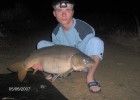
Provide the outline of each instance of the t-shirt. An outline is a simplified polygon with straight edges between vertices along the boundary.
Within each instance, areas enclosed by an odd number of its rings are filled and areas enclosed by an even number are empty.
[[[59,23],[53,31],[52,34],[52,42],[55,44],[65,45],[75,47],[81,50],[82,51],[84,51],[84,49],[86,45],[89,40],[90,39],[95,36],[95,32],[94,28],[85,22],[81,20],[73,18],[73,24],[70,28],[70,29],[65,32],[63,30],[60,24]]]

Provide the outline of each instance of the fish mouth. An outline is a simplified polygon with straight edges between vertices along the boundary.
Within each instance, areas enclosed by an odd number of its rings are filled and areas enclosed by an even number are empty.
[[[87,67],[73,67],[73,70],[76,71],[82,71]]]
[[[84,65],[87,67],[85,68],[91,68],[93,66],[93,62],[92,64],[88,64]]]

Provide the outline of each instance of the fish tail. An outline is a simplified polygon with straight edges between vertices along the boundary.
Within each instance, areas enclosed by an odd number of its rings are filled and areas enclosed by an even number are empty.
[[[22,67],[22,69],[18,71],[18,79],[22,82],[24,79],[26,75],[28,70],[24,68],[24,70]]]
[[[8,67],[9,70],[13,72],[18,72],[18,78],[20,81],[24,81],[23,80],[25,77],[27,73],[28,69],[26,69],[23,63],[23,61],[19,62],[18,62]]]
[[[21,62],[18,62],[8,67],[7,69],[13,72],[19,72],[17,71],[24,67],[23,62],[24,61],[19,61]]]

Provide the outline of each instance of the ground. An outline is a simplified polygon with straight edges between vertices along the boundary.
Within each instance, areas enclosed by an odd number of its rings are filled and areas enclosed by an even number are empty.
[[[105,50],[103,59],[100,64],[95,74],[95,76],[96,80],[100,82],[102,91],[101,93],[95,93],[97,94],[90,93],[87,87],[86,80],[86,74],[81,72],[73,72],[71,76],[67,78],[63,79],[58,79],[52,83],[64,96],[70,100],[122,100],[139,100],[140,98],[140,76],[140,54],[134,50],[129,49],[129,47],[124,46],[117,43],[113,40],[105,36],[101,36],[104,42],[105,46]],[[6,41],[3,47],[1,45],[0,52],[0,73],[2,74],[11,73],[5,68],[7,67],[14,63],[22,60],[26,58],[30,53],[36,49],[36,44],[39,40],[44,39],[46,39],[46,35],[47,36],[45,32],[32,32],[32,34],[29,30],[28,32],[22,32],[18,34],[3,38],[3,42],[5,39]]]

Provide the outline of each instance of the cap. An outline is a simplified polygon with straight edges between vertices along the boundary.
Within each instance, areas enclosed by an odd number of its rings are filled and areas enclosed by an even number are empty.
[[[59,8],[64,8],[68,7],[73,8],[75,4],[73,0],[54,0],[52,5],[54,9]]]

